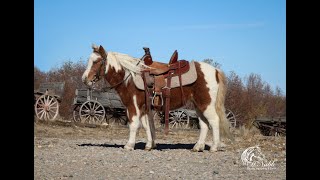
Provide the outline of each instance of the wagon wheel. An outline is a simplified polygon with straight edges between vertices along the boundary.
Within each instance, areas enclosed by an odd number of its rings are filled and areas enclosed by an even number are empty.
[[[97,102],[99,101],[91,100],[89,100],[87,101],[81,105],[79,112],[79,114],[81,122],[90,123],[88,124],[95,123],[100,123],[100,125],[105,118],[105,110],[101,103]]]
[[[35,112],[38,119],[43,120],[54,120],[57,116],[59,112],[59,104],[56,98],[52,96],[48,95],[41,95],[37,100],[35,104]]]
[[[186,111],[180,110],[176,110],[174,111],[170,111],[169,114],[169,127],[172,128],[188,128],[189,124],[189,116]]]
[[[255,119],[252,123],[252,125],[256,127],[258,130],[259,128],[260,133],[265,136],[269,136],[271,132],[271,129],[270,128],[266,126],[262,123],[256,120]]]
[[[79,111],[80,111],[80,105],[75,105],[73,112],[73,118],[74,122],[81,122]]]
[[[156,126],[157,127],[164,127],[165,122],[164,119],[164,113],[159,111],[155,111],[157,112],[154,112],[153,119]]]
[[[235,128],[236,126],[236,117],[232,111],[228,109],[226,109],[226,118],[229,120],[231,127]]]
[[[110,115],[108,117],[108,123],[111,125],[119,124],[123,125],[127,125],[128,121],[128,119],[126,115],[123,115],[126,113],[121,111],[123,110],[121,110],[114,109],[110,111]]]

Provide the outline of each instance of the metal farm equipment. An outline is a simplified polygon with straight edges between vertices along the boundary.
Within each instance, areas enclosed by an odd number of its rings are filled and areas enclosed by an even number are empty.
[[[98,90],[84,89],[76,89],[75,94],[73,105],[74,105],[73,112],[73,118],[75,122],[79,122],[91,124],[100,124],[105,121],[111,124],[115,123],[119,123],[126,126],[127,122],[126,109],[116,91],[112,90],[106,92]]]
[[[64,87],[65,83],[63,82],[51,82],[47,83],[41,83],[38,90],[34,90],[34,100],[35,114],[39,120],[55,120],[59,113],[59,105],[61,101],[61,97],[62,97],[64,91]]]
[[[286,134],[286,117],[273,118],[259,117],[261,118],[257,118],[253,121],[253,125],[258,128],[263,135],[268,136],[279,136],[277,135],[285,136]]]

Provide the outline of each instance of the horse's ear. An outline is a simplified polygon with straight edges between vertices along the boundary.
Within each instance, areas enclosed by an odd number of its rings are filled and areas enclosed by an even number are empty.
[[[106,59],[107,57],[107,53],[104,48],[100,45],[99,48],[99,53],[102,57]]]
[[[99,47],[97,45],[93,44],[92,43],[92,48],[94,52],[99,52]]]

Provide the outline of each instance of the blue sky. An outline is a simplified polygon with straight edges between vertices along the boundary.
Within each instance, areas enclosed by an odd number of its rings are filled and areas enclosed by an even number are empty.
[[[222,65],[221,69],[227,74],[231,71],[235,71],[242,78],[251,73],[260,74],[263,80],[271,85],[274,90],[277,85],[286,95],[286,0],[280,0],[193,0],[163,0],[159,1],[141,0],[34,0],[34,65],[43,71],[47,71],[54,67],[58,67],[64,62],[70,60],[76,62],[81,59],[86,61],[92,51],[91,44],[101,45],[108,51],[114,51],[128,54],[134,57],[141,57],[144,53],[142,47],[149,47],[154,59],[163,62],[168,62],[174,50],[178,50],[179,59],[194,60],[201,61],[208,58],[213,59]]]

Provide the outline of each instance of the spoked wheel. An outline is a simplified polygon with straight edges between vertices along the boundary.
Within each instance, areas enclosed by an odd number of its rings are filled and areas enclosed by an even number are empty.
[[[41,95],[37,100],[35,104],[35,112],[38,119],[43,120],[54,120],[57,116],[59,112],[59,104],[57,100],[54,96],[46,95]]]
[[[164,117],[164,113],[159,111],[155,111],[157,112],[154,112],[153,118],[156,128],[159,127],[164,127],[165,122]]]
[[[75,105],[73,112],[73,118],[74,122],[81,122],[79,111],[80,111],[80,105]]]
[[[177,110],[173,111],[170,111],[169,114],[169,127],[172,128],[188,128],[189,124],[189,116],[186,111],[182,110]]]
[[[122,114],[124,114],[124,112],[120,112],[120,111],[115,110],[113,111],[112,111],[110,115],[108,117],[108,123],[111,125],[117,125],[115,124],[122,125],[127,125],[128,121],[127,116]]]
[[[99,123],[100,125],[105,118],[105,110],[101,103],[97,102],[99,101],[89,100],[82,104],[79,111],[79,114],[81,122],[92,124]]]
[[[227,109],[226,110],[226,118],[229,120],[231,127],[235,128],[236,126],[236,118],[234,114],[231,110]]]

